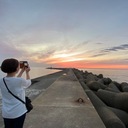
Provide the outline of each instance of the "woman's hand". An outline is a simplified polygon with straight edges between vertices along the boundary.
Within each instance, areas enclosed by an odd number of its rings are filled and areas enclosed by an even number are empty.
[[[31,70],[30,67],[25,67],[25,71],[28,72]]]
[[[21,69],[18,75],[17,76],[17,77],[21,77],[25,70],[25,68],[21,68]]]
[[[30,79],[29,70],[30,72],[30,67],[28,66],[29,67],[25,67],[26,75],[26,79]]]
[[[24,72],[26,72],[26,79],[30,79],[30,75],[29,74],[30,68],[28,64],[28,67],[23,67],[20,71],[17,77],[21,77]]]

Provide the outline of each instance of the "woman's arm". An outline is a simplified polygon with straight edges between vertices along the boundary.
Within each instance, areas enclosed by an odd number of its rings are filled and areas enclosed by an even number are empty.
[[[21,77],[25,70],[26,74],[26,79],[30,79],[30,73],[29,75],[30,67],[25,67],[23,68],[22,68],[18,75],[17,76],[17,77]]]
[[[21,77],[25,70],[25,68],[22,68],[17,76],[17,77]]]
[[[26,74],[26,79],[30,79],[30,73],[29,75],[30,67],[27,68],[25,68]]]

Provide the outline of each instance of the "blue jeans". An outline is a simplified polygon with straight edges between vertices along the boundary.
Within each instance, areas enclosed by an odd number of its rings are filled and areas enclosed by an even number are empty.
[[[23,128],[24,120],[25,122],[26,113],[21,116],[17,118],[13,119],[4,118],[3,117],[4,121],[5,128]]]

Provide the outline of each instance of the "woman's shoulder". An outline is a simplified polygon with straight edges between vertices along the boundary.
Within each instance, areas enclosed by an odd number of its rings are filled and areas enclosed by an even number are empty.
[[[26,80],[25,78],[19,77],[15,77],[14,79],[18,81],[25,82],[30,81],[32,80]]]
[[[5,81],[8,81],[12,82],[10,81],[15,82],[20,82],[25,81],[25,79],[21,77],[5,77]]]
[[[21,80],[25,78],[19,77],[4,77],[5,80]]]

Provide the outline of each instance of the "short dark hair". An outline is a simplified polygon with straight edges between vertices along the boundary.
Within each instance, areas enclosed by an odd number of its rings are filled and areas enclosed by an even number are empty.
[[[11,58],[10,59],[6,59],[2,62],[1,66],[1,70],[5,73],[11,73],[16,72],[17,69],[19,64],[19,61],[15,59]]]

